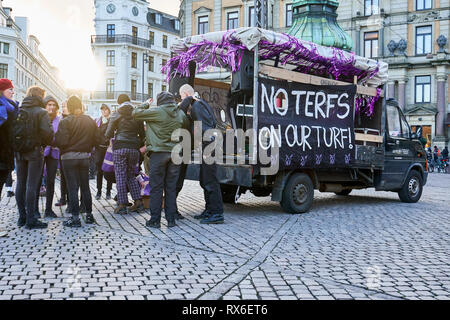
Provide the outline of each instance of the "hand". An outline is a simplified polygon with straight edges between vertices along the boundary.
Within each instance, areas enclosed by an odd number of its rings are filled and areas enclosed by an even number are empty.
[[[154,100],[152,99],[154,98],[150,98],[145,102],[148,103],[150,106],[152,104]]]
[[[146,152],[146,147],[144,146],[140,148],[140,152],[143,154],[147,153]]]

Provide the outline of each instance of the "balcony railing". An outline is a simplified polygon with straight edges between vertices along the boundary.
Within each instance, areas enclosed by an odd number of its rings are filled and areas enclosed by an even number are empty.
[[[107,91],[94,91],[96,92],[91,92],[90,96],[90,100],[112,100],[116,101],[119,96],[119,95],[124,94],[128,95],[132,101],[139,101],[139,102],[148,100],[151,97],[147,94],[138,93],[126,91],[115,91],[111,92]]]
[[[95,43],[100,44],[111,44],[118,43],[116,44],[127,43],[132,44],[138,46],[149,48],[151,48],[151,41],[146,39],[135,37],[131,35],[121,34],[117,35],[110,36],[106,35],[95,35],[91,36],[91,44]]]

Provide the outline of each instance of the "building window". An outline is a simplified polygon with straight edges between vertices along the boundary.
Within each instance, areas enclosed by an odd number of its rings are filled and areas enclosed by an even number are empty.
[[[227,15],[227,30],[235,29],[239,27],[239,12],[237,11],[233,11],[235,12],[229,12]]]
[[[167,86],[166,85],[162,85],[161,88],[162,92],[165,92],[167,90]]]
[[[155,33],[152,31],[150,31],[149,34],[149,40],[151,45],[155,45],[154,44]]]
[[[285,19],[286,23],[286,27],[288,27],[292,26],[293,17],[292,4],[286,4],[286,17]]]
[[[10,49],[10,44],[8,43],[1,43],[3,47],[2,52],[4,54],[9,55]]]
[[[209,32],[209,21],[208,16],[202,16],[198,17],[198,34],[204,34],[208,32]]]
[[[180,29],[180,21],[178,20],[174,20],[174,26],[175,30],[179,31]]]
[[[8,78],[8,65],[6,64],[0,64],[0,78]]]
[[[106,80],[106,98],[109,99],[114,99],[115,83],[115,79],[111,78]]]
[[[418,103],[430,103],[431,101],[431,76],[416,76],[415,79],[415,102]]]
[[[148,94],[149,98],[153,98],[153,83],[148,83]]]
[[[378,32],[367,32],[365,33],[364,34],[364,57],[369,58],[373,58],[378,56]]]
[[[168,37],[167,35],[163,35],[163,43],[162,41],[163,48],[167,48],[168,46]]]
[[[137,86],[137,80],[131,80],[131,97],[132,95],[131,99],[133,100],[136,100]]]
[[[108,24],[107,27],[107,37],[110,38],[114,38],[115,36],[115,24]]]
[[[255,10],[254,6],[250,6],[252,7],[249,7],[248,25],[250,27],[254,27],[256,26],[255,19]]]
[[[365,0],[364,5],[364,10],[365,16],[369,16],[379,14],[379,0]]]
[[[432,9],[432,0],[416,0],[416,10],[418,11],[423,10]]]
[[[155,19],[155,23],[157,24],[161,24],[162,17],[161,14],[157,13],[156,12]]]
[[[166,65],[167,64],[167,60],[166,59],[162,59],[162,67]]]
[[[416,55],[421,55],[428,54],[432,52],[432,27],[430,26],[423,26],[421,27],[417,27],[416,30]]]
[[[136,52],[132,52],[131,59],[131,67],[133,68],[137,68],[137,54]]]
[[[154,58],[153,56],[149,56],[148,59],[149,67],[148,71],[153,72],[154,72]]]
[[[108,50],[107,53],[107,66],[115,66],[115,50]]]

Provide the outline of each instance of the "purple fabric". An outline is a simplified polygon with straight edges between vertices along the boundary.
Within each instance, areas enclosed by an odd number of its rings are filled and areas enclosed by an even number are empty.
[[[114,172],[113,153],[112,148],[113,147],[109,146],[105,154],[105,157],[102,166],[102,171],[107,172]]]
[[[44,150],[44,157],[46,157],[50,156],[54,159],[58,160],[60,157],[59,149],[55,147],[50,146],[46,146]],[[59,124],[61,120],[61,117],[57,116],[52,122],[52,128],[54,133],[56,134],[57,130],[58,130]]]
[[[135,170],[136,166],[139,162],[139,151],[134,149],[119,149],[113,151],[113,157],[115,170],[118,204],[128,204],[128,189],[133,200],[141,199],[141,189],[139,184],[135,176]]]
[[[150,189],[149,178],[145,173],[141,172],[140,173],[137,177],[137,181],[141,184],[141,196],[150,196]]]
[[[5,96],[1,95],[0,98],[0,125],[1,125],[6,121],[8,116],[7,115],[8,113],[17,112],[15,105],[19,105],[18,103],[8,99]]]

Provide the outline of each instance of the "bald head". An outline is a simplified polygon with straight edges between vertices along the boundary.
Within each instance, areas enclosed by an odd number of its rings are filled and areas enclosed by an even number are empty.
[[[184,99],[191,96],[194,96],[195,92],[193,88],[189,84],[185,84],[180,88],[179,92],[182,99]]]

